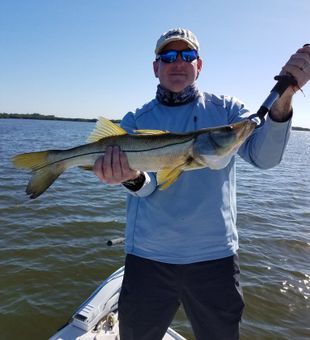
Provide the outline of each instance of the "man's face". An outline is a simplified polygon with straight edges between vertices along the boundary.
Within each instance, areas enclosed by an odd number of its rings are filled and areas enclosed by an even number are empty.
[[[162,86],[170,91],[178,93],[188,86],[194,83],[198,76],[202,68],[202,61],[200,58],[195,60],[191,62],[184,62],[179,54],[177,60],[172,63],[165,63],[160,60],[154,61],[153,65],[155,76],[159,78],[159,81]],[[179,51],[184,50],[189,48],[186,42],[182,41],[175,41],[166,45],[161,52],[168,50],[175,50]]]

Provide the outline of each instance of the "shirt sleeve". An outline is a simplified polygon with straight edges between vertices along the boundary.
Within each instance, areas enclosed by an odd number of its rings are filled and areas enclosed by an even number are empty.
[[[145,178],[145,180],[142,186],[139,190],[135,191],[133,191],[123,186],[127,192],[128,193],[134,196],[139,197],[144,197],[148,196],[153,193],[154,190],[156,189],[157,185],[156,175],[154,173],[150,173],[144,172]]]
[[[280,122],[274,121],[268,114],[265,121],[262,126],[256,128],[239,149],[238,153],[240,157],[249,163],[259,168],[264,169],[272,168],[280,163],[282,159],[289,139],[291,128],[291,118],[284,122]],[[249,117],[251,113],[249,109],[240,101],[236,98],[223,96],[223,105],[228,112],[228,123],[231,124],[240,121]],[[257,117],[257,123],[259,123],[259,119]]]
[[[277,122],[271,119],[268,114],[265,121],[261,127],[257,127],[240,148],[238,152],[239,156],[249,163],[261,169],[269,169],[279,164],[282,159],[289,139],[291,128],[291,118],[284,122]],[[230,122],[236,122],[244,119],[250,116],[250,112],[237,98],[230,98]]]
[[[264,169],[272,168],[280,163],[282,159],[289,139],[291,128],[291,119],[284,122],[279,122],[273,121],[268,115],[262,127],[257,128],[241,147],[238,153],[243,159],[257,167]]]

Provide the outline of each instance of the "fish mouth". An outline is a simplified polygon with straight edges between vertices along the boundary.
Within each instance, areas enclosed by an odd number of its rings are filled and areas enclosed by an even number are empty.
[[[256,123],[250,120],[246,119],[245,120],[238,123],[237,123],[235,127],[236,131],[236,135],[238,139],[244,139],[248,137],[254,129],[256,127]]]

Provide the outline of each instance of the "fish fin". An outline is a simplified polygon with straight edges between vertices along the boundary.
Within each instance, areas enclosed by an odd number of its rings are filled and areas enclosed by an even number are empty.
[[[33,172],[32,178],[30,180],[26,189],[26,193],[33,199],[41,195],[62,173],[65,169],[64,164],[60,163],[56,164],[52,164],[48,158],[52,153],[52,151],[44,151],[40,152],[37,152],[21,154],[16,156],[12,158],[12,162],[16,168],[31,169]]]
[[[47,151],[44,151],[40,152],[36,152],[20,154],[13,157],[12,160],[13,165],[17,168],[28,169],[35,170],[45,166],[48,165],[48,158],[49,152]]]
[[[89,142],[96,142],[101,139],[105,137],[115,136],[120,135],[124,135],[128,133],[124,130],[124,129],[107,119],[103,117],[99,117],[94,130],[92,131],[87,140]]]
[[[159,190],[164,190],[168,188],[171,185],[179,178],[183,171],[183,164],[179,166],[174,168],[165,168],[157,172],[157,182],[159,186]]]
[[[158,130],[150,130],[144,129],[142,130],[138,129],[140,130],[135,130],[133,131],[137,134],[152,135],[158,135],[170,133],[168,131]]]
[[[53,172],[51,167],[49,166],[44,168],[43,168],[34,172],[33,175],[28,184],[26,190],[27,196],[28,194],[31,199],[35,199],[48,189],[53,183],[61,174],[64,171],[61,171],[57,173]]]
[[[88,171],[93,171],[93,166],[89,165],[85,166],[79,166],[80,169]]]

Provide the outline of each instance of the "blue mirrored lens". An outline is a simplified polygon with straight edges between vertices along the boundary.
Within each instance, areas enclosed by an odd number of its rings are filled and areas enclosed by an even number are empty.
[[[196,59],[197,59],[198,55],[196,51],[194,50],[185,50],[181,52],[182,59],[187,62],[191,62]]]
[[[174,50],[167,50],[169,51],[165,51],[159,55],[159,57],[157,58],[166,63],[171,63],[176,61],[179,54],[181,55],[183,61],[187,62],[191,62],[196,59],[198,58],[198,52],[195,50],[184,50],[180,51]]]
[[[160,58],[162,61],[167,63],[171,63],[176,61],[178,55],[178,51],[174,51],[170,50],[172,51],[166,51],[161,54],[160,53]]]

